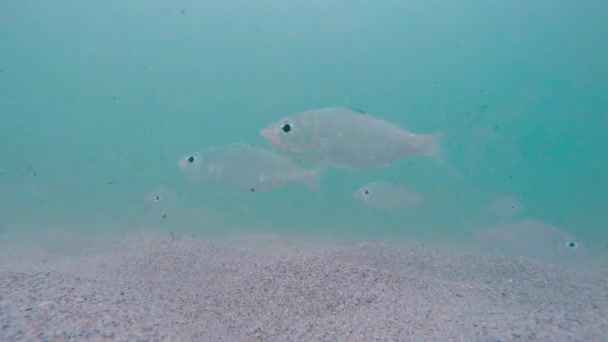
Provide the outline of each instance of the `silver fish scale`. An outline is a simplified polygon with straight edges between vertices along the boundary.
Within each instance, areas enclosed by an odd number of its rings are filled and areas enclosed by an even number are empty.
[[[393,161],[418,153],[420,149],[418,136],[389,122],[358,112],[345,108],[329,108],[304,112],[286,119],[284,122],[290,122],[294,127],[292,133],[287,133],[281,138],[292,140],[289,145],[300,147],[293,154],[298,158],[306,161],[345,167],[360,167],[387,166]]]

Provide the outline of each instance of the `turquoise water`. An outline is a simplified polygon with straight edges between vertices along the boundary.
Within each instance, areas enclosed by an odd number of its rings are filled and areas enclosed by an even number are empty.
[[[484,208],[495,198],[508,195],[517,198],[525,207],[524,215],[561,227],[597,251],[608,248],[606,197],[608,186],[608,144],[604,141],[608,125],[608,39],[608,4],[604,1],[318,1],[57,1],[49,2],[24,0],[0,3],[0,172],[0,229],[65,227],[94,232],[128,231],[150,227],[186,232],[267,231],[315,235],[467,239],[468,232],[497,222]],[[281,117],[309,109],[336,105],[356,107],[422,134],[446,130],[444,145],[448,161],[462,176],[455,175],[428,158],[402,160],[390,168],[370,170],[327,170],[318,192],[296,185],[268,193],[234,193],[213,185],[192,183],[177,168],[178,159],[209,146],[240,142],[269,147],[258,131]],[[352,198],[352,192],[361,185],[374,180],[400,181],[424,196],[426,204],[415,210],[387,213],[363,206]],[[160,187],[168,188],[167,206],[157,211],[143,201],[145,195]]]

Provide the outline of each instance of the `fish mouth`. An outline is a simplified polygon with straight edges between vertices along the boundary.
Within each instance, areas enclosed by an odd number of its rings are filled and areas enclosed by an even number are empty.
[[[265,128],[260,131],[260,135],[270,142],[271,143],[276,146],[280,145],[280,138],[276,131],[270,128]]]

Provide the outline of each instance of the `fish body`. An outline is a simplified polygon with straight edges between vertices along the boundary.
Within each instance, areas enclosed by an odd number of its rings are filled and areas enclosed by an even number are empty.
[[[440,159],[440,141],[441,133],[429,134],[414,134],[407,130],[385,120],[377,118],[357,110],[341,107],[332,107],[307,111],[280,119],[261,130],[260,134],[276,148],[284,153],[300,160],[327,166],[346,168],[368,168],[388,166],[398,160],[409,157],[422,155]]]
[[[477,232],[475,235],[476,240],[482,244],[485,250],[490,251],[501,256],[514,257],[523,257],[541,260],[548,262],[553,262],[575,257],[578,255],[584,255],[589,252],[579,244],[572,236],[552,225],[533,219],[526,219],[518,222],[503,224],[491,229]]]
[[[420,203],[421,201],[421,196],[402,186],[401,186],[387,182],[372,182],[358,188],[353,194],[354,198],[367,205],[379,209],[384,209],[388,210],[395,209],[405,209]]]
[[[273,190],[287,185],[291,183],[303,183],[314,189],[318,188],[320,169],[308,169],[302,168],[286,157],[269,150],[244,144],[235,143],[223,146],[214,146],[188,156],[178,162],[179,167],[190,176],[199,181],[214,181],[230,188],[253,191]]]

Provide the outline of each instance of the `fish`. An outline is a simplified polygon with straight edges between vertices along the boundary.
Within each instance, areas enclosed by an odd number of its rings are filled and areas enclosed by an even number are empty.
[[[251,191],[252,192],[278,189],[291,183],[301,183],[316,191],[319,187],[319,179],[322,169],[318,168],[309,169],[300,167],[291,159],[267,149],[239,143],[233,143],[226,145],[209,147],[201,152],[191,154],[179,160],[178,166],[193,179],[197,181],[214,181],[228,188]]]
[[[525,219],[517,222],[502,224],[488,230],[477,231],[473,235],[476,241],[481,244],[481,249],[492,254],[508,257],[521,257],[539,260],[550,263],[571,260],[588,254],[589,250],[573,237],[555,226],[540,221],[535,219]]]
[[[354,198],[367,205],[379,209],[384,209],[388,210],[395,209],[404,209],[418,204],[422,201],[422,196],[413,192],[406,188],[389,182],[378,181],[369,183],[358,188],[353,194]]]
[[[143,201],[148,209],[149,207],[149,214],[156,219],[164,219],[173,218],[179,206],[177,196],[174,190],[164,185],[156,188],[145,195]]]
[[[441,146],[442,131],[429,134],[415,134],[386,120],[374,117],[360,110],[343,107],[330,107],[310,110],[282,118],[260,130],[260,134],[277,149],[283,153],[302,161],[339,168],[369,168],[386,167],[399,160],[414,156],[427,156],[439,161],[443,161],[443,154]]]

